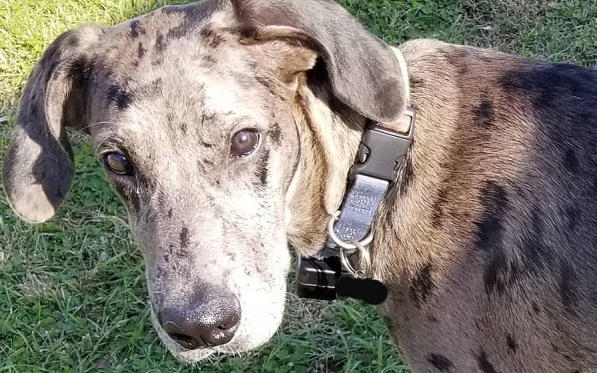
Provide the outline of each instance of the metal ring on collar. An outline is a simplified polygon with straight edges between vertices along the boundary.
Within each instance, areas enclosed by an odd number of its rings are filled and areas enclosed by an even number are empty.
[[[334,225],[335,221],[339,218],[341,212],[339,209],[331,218],[328,223],[328,234],[332,241],[340,247],[347,250],[354,250],[360,248],[352,242],[355,241],[344,241],[337,236],[334,230]],[[372,242],[373,238],[373,231],[371,228],[368,234],[363,240],[357,242],[362,246],[368,246]]]
[[[370,257],[369,250],[356,241],[352,241],[357,248],[358,249],[360,265],[363,267],[357,270],[353,267],[347,257],[344,249],[340,247],[340,258],[342,266],[355,277],[359,278],[368,276],[371,269],[371,261]]]

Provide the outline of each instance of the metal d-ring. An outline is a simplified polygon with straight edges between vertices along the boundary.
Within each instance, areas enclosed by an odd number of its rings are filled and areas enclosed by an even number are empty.
[[[338,219],[341,212],[339,209],[330,219],[327,226],[328,230],[328,234],[334,243],[340,247],[347,250],[354,250],[359,248],[358,244],[363,247],[367,246],[372,242],[373,238],[373,230],[371,229],[366,237],[362,240],[357,242],[355,241],[344,241],[337,236],[334,230],[334,223]]]
[[[349,260],[346,255],[344,248],[340,247],[340,257],[341,263],[345,270],[352,274],[354,277],[360,278],[367,277],[371,269],[371,261],[369,251],[366,247],[362,246],[359,242],[352,241],[357,248],[359,256],[358,255],[360,269],[356,269],[351,265]]]

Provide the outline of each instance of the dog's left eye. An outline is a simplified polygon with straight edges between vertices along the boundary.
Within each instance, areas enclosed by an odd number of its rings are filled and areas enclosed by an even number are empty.
[[[127,158],[122,154],[114,152],[107,154],[104,158],[104,163],[107,168],[112,172],[121,175],[131,175],[133,172],[133,168],[131,164]]]
[[[232,136],[231,141],[231,146],[230,150],[232,156],[239,157],[244,157],[249,155],[255,151],[259,144],[260,138],[260,134],[256,130],[250,129],[244,129],[237,132]]]

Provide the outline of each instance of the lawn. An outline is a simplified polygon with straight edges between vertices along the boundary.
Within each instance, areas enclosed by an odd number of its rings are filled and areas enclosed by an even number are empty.
[[[243,356],[219,357],[194,365],[183,365],[175,361],[161,345],[149,322],[145,281],[141,257],[129,233],[123,208],[108,184],[85,138],[73,133],[76,152],[77,175],[69,196],[55,218],[40,226],[30,226],[18,220],[9,209],[4,196],[0,194],[0,372],[346,372],[407,372],[374,309],[354,302],[316,302],[296,299],[290,286],[286,319],[282,328],[271,342],[258,351]],[[521,55],[593,66],[597,65],[597,3],[580,0],[342,0],[343,4],[375,33],[392,44],[416,37],[432,37],[451,42],[483,46]],[[0,0],[0,159],[5,151],[18,97],[28,74],[43,50],[59,33],[85,22],[112,24],[172,1],[151,0]]]

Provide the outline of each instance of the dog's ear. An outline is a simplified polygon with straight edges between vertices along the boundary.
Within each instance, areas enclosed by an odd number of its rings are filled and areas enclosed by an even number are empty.
[[[335,96],[358,113],[373,120],[381,122],[393,122],[399,119],[406,105],[406,97],[398,60],[391,48],[367,30],[341,6],[330,0],[284,0],[278,1],[256,0],[233,0],[234,10],[241,29],[247,37],[259,41],[281,40],[302,49],[308,48],[323,60],[329,83]],[[312,69],[314,62],[302,54],[302,58],[294,61],[292,68],[297,69],[296,63],[304,63],[304,70]]]
[[[81,128],[86,124],[88,115],[87,82],[91,67],[89,56],[90,48],[98,39],[103,30],[91,24],[62,34],[48,47],[30,75],[21,97],[9,148],[3,162],[3,185],[11,207],[23,219],[32,223],[39,223],[51,218],[69,190],[74,174],[74,167],[72,151],[66,132],[66,127]]]

